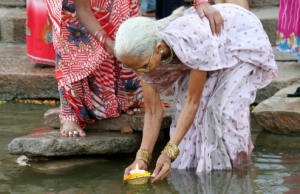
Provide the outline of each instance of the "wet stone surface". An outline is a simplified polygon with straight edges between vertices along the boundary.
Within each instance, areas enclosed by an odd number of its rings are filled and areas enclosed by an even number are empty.
[[[141,142],[141,133],[129,134],[123,134],[119,132],[88,131],[86,132],[88,137],[62,137],[58,130],[50,130],[48,131],[31,134],[21,137],[13,139],[12,142],[9,143],[8,148],[9,153],[15,155],[38,156],[44,157],[55,156],[87,155],[96,154],[116,154],[129,153],[136,152]]]
[[[290,134],[290,135],[295,134],[300,135],[300,97],[287,97],[287,94],[293,94],[300,85],[300,84],[296,84],[287,87],[279,91],[272,97],[260,103],[252,112],[258,124],[262,126],[265,129],[273,133]]]

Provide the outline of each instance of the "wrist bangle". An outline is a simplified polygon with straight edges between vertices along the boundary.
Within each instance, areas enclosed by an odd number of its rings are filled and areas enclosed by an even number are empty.
[[[105,45],[103,44],[105,44],[105,40],[106,40],[108,36],[105,32],[99,39],[99,42],[101,46],[105,49]]]
[[[161,153],[163,153],[170,157],[170,158],[172,162],[176,159],[180,152],[177,146],[173,143],[172,143],[169,141]]]
[[[136,159],[140,159],[146,162],[149,167],[152,157],[152,155],[148,150],[144,149],[139,149],[136,154],[136,158],[134,159],[138,160]]]
[[[197,0],[199,1],[194,0],[194,4],[193,5],[196,10],[197,8],[197,6],[202,3],[205,2],[210,2],[207,0]]]
[[[101,28],[97,30],[94,35],[94,38],[97,39],[97,36],[100,31],[104,29]]]

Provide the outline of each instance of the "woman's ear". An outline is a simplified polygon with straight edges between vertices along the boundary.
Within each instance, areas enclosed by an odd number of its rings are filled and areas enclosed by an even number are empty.
[[[157,53],[162,54],[164,53],[165,49],[162,43],[163,42],[158,42],[155,46],[155,48],[154,48]]]

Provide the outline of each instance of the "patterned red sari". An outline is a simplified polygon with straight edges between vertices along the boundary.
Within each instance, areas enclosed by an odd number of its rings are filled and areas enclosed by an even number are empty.
[[[50,18],[53,22],[53,42],[57,55],[57,60],[55,73],[58,82],[61,99],[61,110],[60,117],[61,121],[75,121],[83,128],[87,122],[91,123],[98,119],[110,118],[119,116],[121,110],[126,110],[130,107],[138,106],[142,101],[142,93],[140,83],[137,76],[134,72],[123,69],[119,61],[118,61],[101,47],[97,41],[82,27],[76,14],[73,0],[47,0],[47,4]],[[114,41],[115,35],[121,23],[127,19],[138,15],[138,5],[136,0],[91,0],[92,11],[102,27]]]

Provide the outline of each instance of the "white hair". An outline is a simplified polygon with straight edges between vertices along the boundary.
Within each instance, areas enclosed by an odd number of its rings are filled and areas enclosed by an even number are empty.
[[[139,56],[142,60],[147,56],[151,55],[155,45],[163,39],[160,34],[160,30],[164,28],[173,20],[182,15],[184,7],[180,7],[173,12],[169,17],[157,22],[155,20],[145,17],[139,17],[131,18],[122,23],[116,35],[115,48],[115,54],[118,59],[122,56],[126,55],[129,56]]]

